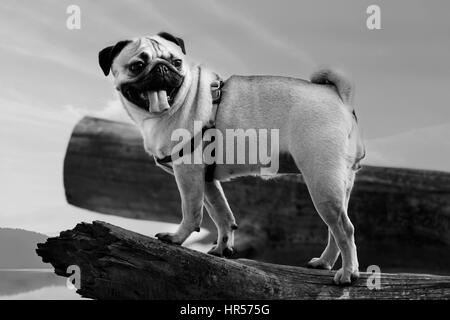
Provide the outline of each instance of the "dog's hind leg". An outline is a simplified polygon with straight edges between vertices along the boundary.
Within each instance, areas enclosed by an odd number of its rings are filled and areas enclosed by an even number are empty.
[[[353,182],[355,172],[352,170],[351,165],[346,158],[346,154],[347,145],[344,140],[340,140],[338,134],[331,139],[321,140],[321,148],[309,149],[314,151],[307,153],[301,152],[301,146],[294,145],[291,152],[303,176],[316,209],[324,222],[326,223],[330,232],[329,244],[322,257],[323,261],[316,262],[317,264],[330,265],[336,260],[338,253],[337,246],[342,256],[342,268],[336,272],[334,279],[335,283],[342,285],[349,284],[359,276],[357,255],[354,237],[354,228],[347,214],[347,209],[348,199]],[[334,238],[336,246],[332,243]]]
[[[215,245],[208,253],[213,255],[229,257],[233,254],[234,238],[234,230],[238,228],[235,219],[224,194],[223,190],[219,181],[215,180],[214,181],[205,183],[205,199],[204,203],[208,213],[217,227],[218,233],[217,243]]]
[[[328,232],[328,242],[326,247],[323,252],[319,258],[313,258],[308,262],[307,266],[310,268],[331,270],[333,267],[339,256],[340,252],[339,248],[329,227]],[[349,177],[347,181],[347,185],[345,199],[345,209],[348,210],[348,205],[352,188],[354,183],[354,173],[350,172]]]
[[[322,173],[312,178],[305,178],[312,198],[315,206],[321,217],[328,226],[342,255],[342,268],[337,271],[334,278],[334,283],[342,285],[349,284],[359,276],[357,253],[354,238],[354,228],[347,214],[347,207],[346,207],[349,191],[348,184],[350,179],[342,177],[335,170]],[[353,170],[347,174],[354,175]]]

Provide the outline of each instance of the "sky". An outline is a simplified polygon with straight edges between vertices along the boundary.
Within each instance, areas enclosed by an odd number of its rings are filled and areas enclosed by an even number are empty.
[[[356,84],[355,106],[367,145],[366,164],[450,171],[450,40],[449,2],[444,0],[419,1],[413,0],[380,1],[350,0],[279,1],[259,0],[174,0],[152,1],[2,0],[0,4],[0,202],[0,227],[21,227],[46,233],[54,233],[62,228],[71,228],[78,220],[108,217],[66,206],[62,184],[62,161],[72,128],[81,117],[86,114],[115,119],[126,119],[113,89],[111,78],[105,78],[98,65],[97,56],[100,50],[122,39],[168,31],[184,39],[188,56],[193,61],[201,62],[225,78],[233,74],[268,74],[306,78],[320,65],[335,66],[345,71]],[[81,8],[81,30],[70,30],[66,27],[67,7],[73,3]],[[381,7],[381,30],[368,30],[366,9],[372,3]]]

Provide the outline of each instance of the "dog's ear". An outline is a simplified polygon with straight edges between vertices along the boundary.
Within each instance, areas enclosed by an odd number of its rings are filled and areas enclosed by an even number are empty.
[[[107,47],[100,51],[98,55],[99,63],[100,66],[102,70],[106,77],[109,74],[114,58],[118,55],[125,46],[131,42],[130,40],[125,40],[123,41],[119,41],[116,45]]]
[[[169,33],[165,32],[161,32],[157,35],[165,39],[174,43],[179,46],[184,54],[186,54],[186,52],[184,42],[181,38],[176,37]]]

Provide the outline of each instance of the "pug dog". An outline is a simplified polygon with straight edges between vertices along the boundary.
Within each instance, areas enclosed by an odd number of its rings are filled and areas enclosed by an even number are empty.
[[[357,251],[354,238],[354,228],[347,214],[348,204],[356,173],[365,154],[353,106],[353,84],[341,74],[331,69],[321,69],[312,74],[310,81],[278,76],[232,76],[222,83],[220,104],[213,101],[211,86],[219,80],[219,76],[201,65],[189,62],[183,40],[166,32],[162,32],[154,36],[147,36],[119,42],[100,51],[99,64],[106,77],[111,71],[114,77],[114,83],[124,107],[142,134],[145,150],[157,159],[163,159],[174,155],[174,148],[177,143],[171,136],[176,129],[183,129],[195,136],[198,132],[195,127],[195,122],[203,127],[214,126],[220,133],[230,129],[274,129],[278,130],[277,149],[280,155],[287,154],[293,159],[307,186],[317,212],[328,227],[328,243],[320,257],[312,259],[307,265],[312,268],[332,269],[339,255],[342,254],[342,267],[335,273],[334,282],[339,285],[348,285],[359,277]],[[263,164],[216,164],[212,179],[205,179],[206,163],[187,164],[173,162],[159,165],[174,176],[181,196],[182,220],[175,233],[158,233],[156,237],[169,243],[181,244],[195,231],[199,231],[205,206],[217,228],[218,234],[217,244],[208,252],[218,256],[229,256],[233,251],[234,235],[237,225],[221,186],[222,181],[245,175],[258,175],[261,171]],[[245,152],[251,157],[252,148],[245,147]]]

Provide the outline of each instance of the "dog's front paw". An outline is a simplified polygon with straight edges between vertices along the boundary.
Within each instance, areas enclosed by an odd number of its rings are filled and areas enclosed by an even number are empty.
[[[307,263],[307,267],[309,268],[316,269],[330,270],[332,269],[332,265],[327,261],[321,258],[313,258]]]
[[[336,273],[333,280],[336,285],[343,286],[351,285],[353,283],[359,278],[359,271],[357,270],[351,272],[342,268],[336,272]]]
[[[232,247],[215,245],[212,249],[208,251],[208,254],[214,255],[215,256],[229,258],[235,253],[235,251]]]
[[[166,242],[172,244],[181,245],[184,241],[186,239],[182,239],[177,233],[159,233],[155,235],[155,237],[164,242]]]

